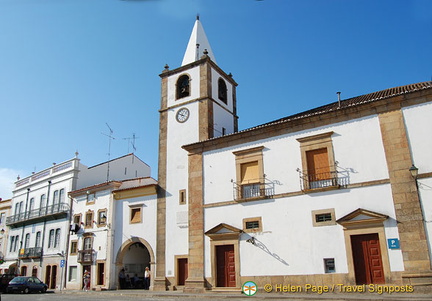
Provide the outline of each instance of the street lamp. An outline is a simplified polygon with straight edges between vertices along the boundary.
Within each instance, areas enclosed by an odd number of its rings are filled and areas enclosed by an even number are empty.
[[[414,179],[417,179],[418,173],[418,169],[413,163],[412,165],[409,169],[409,170],[411,174]]]

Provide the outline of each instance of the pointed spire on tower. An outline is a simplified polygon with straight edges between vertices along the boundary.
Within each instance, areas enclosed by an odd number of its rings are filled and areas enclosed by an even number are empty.
[[[206,50],[208,56],[210,57],[212,61],[216,62],[215,58],[209,43],[202,25],[200,21],[199,15],[197,15],[196,19],[187,47],[182,63],[182,66],[191,63],[200,59]]]

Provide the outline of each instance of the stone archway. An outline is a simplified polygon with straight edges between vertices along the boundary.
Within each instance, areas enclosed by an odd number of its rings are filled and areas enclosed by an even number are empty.
[[[149,267],[151,272],[155,270],[155,259],[154,252],[149,243],[145,240],[139,237],[133,237],[125,241],[120,248],[117,254],[115,263],[116,265],[116,279],[117,287],[120,288],[119,278],[118,276],[121,270],[125,268],[125,274],[128,275],[132,282],[126,284],[128,288],[142,288],[143,283],[134,284],[132,279],[136,274],[141,281],[144,276],[144,268]],[[153,286],[153,277],[151,278],[150,290]]]

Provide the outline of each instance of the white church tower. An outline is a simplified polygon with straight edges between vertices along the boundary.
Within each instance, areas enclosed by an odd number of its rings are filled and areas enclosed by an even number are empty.
[[[236,82],[217,65],[215,58],[199,18],[197,16],[181,66],[171,71],[167,65],[160,76],[162,80],[160,117],[158,179],[160,188],[158,196],[158,222],[157,226],[156,267],[154,282],[154,290],[161,290],[178,288],[186,285],[186,278],[192,282],[194,278],[190,273],[193,268],[189,259],[190,250],[194,249],[190,238],[191,226],[194,222],[191,217],[188,188],[190,184],[187,177],[193,169],[188,162],[188,153],[181,146],[236,132],[237,128],[236,101]],[[201,286],[204,278],[198,277]]]

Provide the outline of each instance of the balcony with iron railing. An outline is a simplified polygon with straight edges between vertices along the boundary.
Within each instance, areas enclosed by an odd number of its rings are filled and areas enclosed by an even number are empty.
[[[42,248],[40,247],[34,247],[32,248],[25,248],[20,250],[18,258],[19,257],[20,259],[35,258],[41,258],[42,256]]]
[[[268,198],[274,195],[274,183],[265,178],[260,178],[262,179],[257,179],[251,180],[246,183],[242,182],[243,183],[232,181],[233,185],[233,194],[234,200],[239,202],[243,201],[247,201],[257,199],[261,199]]]
[[[309,192],[325,190],[338,189],[347,186],[349,183],[349,176],[348,172],[340,171],[337,170],[337,166],[336,164],[332,171],[329,167],[324,168],[320,171],[314,172],[303,172],[299,169],[297,169],[299,176],[301,188],[304,191]]]
[[[77,262],[83,264],[93,264],[95,260],[95,256],[96,254],[95,250],[91,249],[87,249],[83,250],[80,250],[78,251],[78,255]]]
[[[65,203],[60,203],[58,204],[51,205],[36,209],[35,209],[10,216],[6,218],[6,225],[11,227],[15,227],[20,226],[24,224],[34,223],[45,220],[52,220],[61,218],[67,216],[70,210],[69,204]]]

